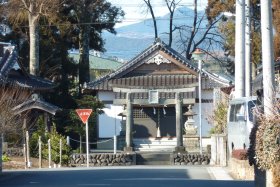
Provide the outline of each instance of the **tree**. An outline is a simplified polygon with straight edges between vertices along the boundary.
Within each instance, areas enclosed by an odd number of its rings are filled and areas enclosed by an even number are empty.
[[[277,57],[275,58],[280,57],[280,34],[279,36],[280,32],[280,11],[279,13],[280,6],[280,2],[276,0],[274,0],[272,1],[273,11],[273,23],[275,31],[274,34],[275,32],[274,41],[274,56]]]
[[[208,116],[208,119],[213,126],[211,130],[212,133],[216,134],[220,134],[227,133],[227,121],[228,103],[228,98],[225,98],[217,103],[212,114]]]
[[[74,46],[78,47],[80,52],[79,65],[79,83],[80,85],[90,81],[89,68],[89,52],[90,48],[96,50],[100,51],[104,51],[104,41],[101,36],[101,33],[105,30],[115,34],[116,33],[114,29],[115,23],[121,19],[124,15],[124,13],[121,9],[111,5],[111,3],[104,0],[83,0],[79,1],[73,0],[66,0],[64,6],[60,12],[64,13],[66,20],[71,23],[69,30],[74,36],[72,41]]]
[[[148,10],[150,13],[151,14],[154,26],[155,39],[159,38],[158,37],[158,31],[156,19],[154,13],[153,8],[151,4],[151,1],[149,0],[143,0],[144,2],[147,6]]]
[[[185,55],[187,59],[191,59],[191,53],[198,47],[202,48],[206,51],[211,51],[215,50],[221,46],[223,42],[223,39],[217,30],[216,24],[221,20],[221,17],[216,17],[208,21],[208,24],[206,24],[206,18],[205,14],[201,14],[196,7],[198,7],[197,0],[194,0],[194,8],[193,12],[192,25],[186,24],[174,24],[174,20],[175,10],[180,6],[181,0],[164,0],[166,6],[169,11],[169,20],[168,43],[168,45],[171,47],[175,42],[179,51],[180,49]],[[152,14],[152,4],[148,0],[147,6]],[[182,11],[181,14],[189,17],[186,12]],[[154,23],[157,20],[152,15]],[[200,47],[203,43],[204,47]],[[183,7],[180,9],[183,10]],[[156,27],[153,28],[157,29]]]
[[[27,114],[23,114],[19,116],[14,114],[13,108],[20,104],[26,100],[26,98],[30,97],[31,93],[26,90],[25,89],[18,86],[9,86],[2,84],[0,86],[0,109],[1,107],[0,114],[0,135],[6,136],[7,137],[16,135],[17,137],[22,135],[22,131],[23,119],[28,117]]]
[[[173,27],[173,19],[175,10],[177,6],[181,1],[182,0],[179,0],[177,3],[176,0],[165,0],[166,5],[169,11],[169,34],[168,32],[169,36],[169,40],[168,45],[169,46],[171,47],[173,39],[173,31],[177,30],[176,29],[176,26],[173,30],[174,25]]]
[[[95,122],[96,124],[96,118],[98,115],[103,113],[102,109],[104,108],[104,104],[95,97],[94,97],[90,95],[83,95],[83,97],[79,99],[76,99],[77,104],[77,108],[83,109],[85,108],[94,110],[93,111],[93,112],[89,118],[89,123],[90,139],[93,140],[95,139],[94,134],[96,134],[96,127]],[[85,135],[85,126],[81,121],[75,110],[70,110],[70,115],[71,121],[69,121],[67,126],[65,128],[66,132],[71,133],[78,134],[80,138],[80,152],[82,152],[82,139]]]
[[[3,4],[1,10],[4,11],[8,19],[12,20],[13,24],[18,24],[18,22],[24,21],[24,17],[28,17],[29,37],[29,70],[30,74],[34,75],[38,75],[39,69],[39,24],[40,18],[54,16],[60,6],[60,1],[58,0],[10,0],[5,4]]]
[[[261,56],[261,43],[260,38],[261,40],[260,29],[260,13],[259,0],[252,0],[251,3],[251,38],[252,40],[251,45],[252,51],[251,49],[252,56],[251,54],[252,68],[252,79],[254,79],[257,73],[257,66],[260,62]],[[224,38],[225,40],[223,45],[223,49],[227,56],[235,57],[235,23],[234,18],[228,18],[224,17],[223,22],[221,22],[219,26],[219,30]],[[212,0],[208,0],[207,12],[208,20],[212,21],[211,20],[215,18],[220,16],[221,13],[226,12],[235,13],[235,0],[219,1]],[[229,60],[228,66],[232,68],[234,64],[233,60]],[[231,73],[235,73],[232,70]]]

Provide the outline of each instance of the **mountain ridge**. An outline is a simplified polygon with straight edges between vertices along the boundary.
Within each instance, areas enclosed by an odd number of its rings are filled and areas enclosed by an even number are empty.
[[[109,57],[116,57],[120,59],[129,60],[136,56],[136,55],[140,53],[154,42],[154,32],[153,21],[151,18],[140,22],[125,26],[117,28],[116,29],[117,34],[115,35],[105,31],[102,35],[105,40],[105,44],[104,48],[106,49],[105,55]],[[185,6],[179,8],[174,12],[174,16],[173,23],[177,26],[182,25],[186,25],[191,26],[193,23],[193,10]],[[168,34],[163,33],[168,33],[169,27],[169,14],[165,15],[157,18],[157,24],[159,36],[163,42],[168,43]],[[172,46],[175,50],[179,50],[175,44],[178,34],[174,33],[173,37],[175,39]],[[198,13],[201,17],[204,13],[204,11],[199,11]],[[207,23],[204,21],[201,23],[206,26]]]

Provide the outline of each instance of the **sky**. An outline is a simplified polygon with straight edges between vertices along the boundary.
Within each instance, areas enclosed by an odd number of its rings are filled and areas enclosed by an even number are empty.
[[[145,5],[143,0],[107,0],[109,1],[114,5],[123,9],[126,15],[122,23],[117,24],[116,27],[119,27],[135,23],[140,22],[145,19],[151,18],[150,14],[145,11]],[[154,8],[154,12],[156,17],[159,17],[164,15],[168,13],[168,10],[164,2],[164,0],[151,0],[151,2]],[[184,6],[188,6],[189,8],[193,8],[194,0],[181,0],[180,4]],[[204,10],[207,4],[207,0],[198,0],[198,10]]]

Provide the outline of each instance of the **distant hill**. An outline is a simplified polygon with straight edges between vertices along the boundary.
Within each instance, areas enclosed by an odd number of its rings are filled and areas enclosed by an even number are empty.
[[[148,19],[141,22],[121,27],[116,29],[118,35],[114,35],[107,32],[102,33],[105,40],[105,49],[108,51],[104,54],[107,56],[113,56],[127,60],[129,60],[134,57],[138,54],[143,50],[152,44],[154,40],[154,31],[152,19]],[[191,26],[193,23],[193,10],[186,7],[180,7],[175,11],[174,18],[174,25],[178,26],[181,25],[186,25]],[[162,17],[158,17],[157,20],[158,32],[161,40],[167,43],[168,39],[167,40],[168,35],[163,33],[168,32],[169,28],[169,14]],[[176,40],[175,38],[172,46],[174,49],[178,49],[176,45]],[[201,26],[206,28],[207,22],[206,20],[202,22]],[[203,15],[205,11],[201,11],[198,15]],[[178,34],[174,34],[174,38],[178,37]]]

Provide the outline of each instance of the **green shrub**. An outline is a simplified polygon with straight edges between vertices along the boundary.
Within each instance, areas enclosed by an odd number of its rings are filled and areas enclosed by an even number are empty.
[[[37,131],[33,132],[33,133],[30,140],[30,153],[32,157],[37,157],[37,159],[39,155],[38,153],[39,149],[38,148],[38,144],[39,136],[41,136],[42,148],[42,158],[44,159],[48,159],[48,139],[50,139],[51,145],[51,158],[54,163],[58,164],[60,161],[60,138],[62,141],[62,165],[68,165],[69,158],[71,154],[71,148],[67,145],[67,141],[66,138],[57,132],[55,126],[53,126],[52,131],[46,133],[43,127],[42,129],[40,124],[39,123]]]
[[[222,101],[218,103],[217,104],[213,112],[208,118],[210,122],[213,126],[210,131],[209,133],[212,134],[221,134],[226,133],[227,123],[227,117],[228,105],[228,101]]]
[[[2,162],[7,162],[11,160],[5,153],[3,156],[2,154]]]

